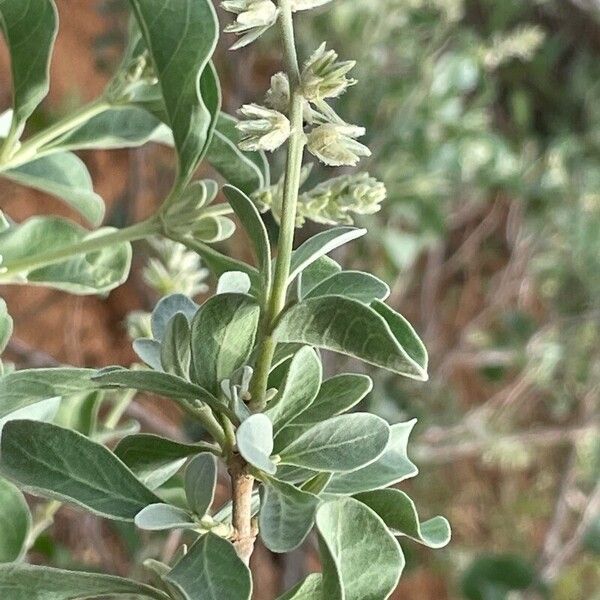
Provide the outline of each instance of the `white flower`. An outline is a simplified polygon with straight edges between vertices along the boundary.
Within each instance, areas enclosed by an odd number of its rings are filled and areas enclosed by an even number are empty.
[[[279,10],[272,0],[225,0],[221,5],[226,11],[238,14],[235,22],[225,27],[224,31],[227,33],[234,33],[241,36],[239,40],[230,48],[233,50],[238,49],[251,43],[261,35],[277,21]]]
[[[361,157],[367,157],[372,154],[369,149],[355,139],[365,134],[365,129],[361,127],[344,123],[325,123],[313,129],[308,135],[307,145],[310,152],[326,165],[333,166],[355,166],[359,161]]]
[[[265,96],[265,102],[268,107],[282,112],[288,110],[290,105],[290,85],[287,73],[279,72],[271,77],[271,85]]]
[[[286,116],[278,111],[255,104],[242,106],[239,112],[246,120],[239,121],[236,126],[243,136],[238,145],[243,151],[273,151],[280,147],[290,136],[290,123]]]
[[[324,5],[332,0],[292,0],[292,9],[294,12],[299,11],[306,10],[318,7]]]
[[[334,98],[339,96],[351,85],[355,84],[357,80],[346,78],[347,73],[355,66],[356,61],[338,61],[338,54],[333,50],[327,50],[324,42],[309,59],[304,67],[301,77],[303,95],[310,101],[317,101],[327,98]]]

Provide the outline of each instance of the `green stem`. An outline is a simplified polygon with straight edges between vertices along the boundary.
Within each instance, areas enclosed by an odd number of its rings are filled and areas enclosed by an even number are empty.
[[[25,141],[18,150],[11,155],[6,156],[4,151],[0,157],[0,169],[5,170],[17,167],[36,158],[38,154],[38,151],[61,136],[73,130],[88,121],[95,116],[109,109],[111,105],[102,98],[100,98],[80,108],[80,109]]]
[[[289,139],[283,195],[282,213],[277,256],[272,288],[265,316],[263,333],[251,388],[253,410],[258,411],[264,410],[266,403],[266,394],[269,374],[276,346],[272,333],[274,323],[285,306],[296,222],[296,217],[305,139],[303,128],[303,111],[304,99],[301,93],[300,73],[295,43],[291,3],[291,0],[280,0],[279,4],[281,11],[280,22],[286,67],[291,91],[290,114],[291,134]]]
[[[99,251],[105,248],[119,243],[135,241],[159,233],[161,229],[160,222],[154,218],[150,219],[120,230],[112,231],[94,237],[90,237],[82,241],[65,246],[40,254],[5,263],[0,271],[0,279],[9,278],[20,273],[27,272],[70,259],[75,256]]]

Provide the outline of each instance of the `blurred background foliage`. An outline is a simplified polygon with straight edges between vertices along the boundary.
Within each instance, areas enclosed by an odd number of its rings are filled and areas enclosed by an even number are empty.
[[[377,385],[367,401],[371,409],[394,421],[419,417],[411,453],[422,474],[409,485],[425,517],[445,513],[453,525],[454,540],[446,550],[433,552],[406,544],[408,566],[397,596],[405,600],[600,599],[600,422],[600,3],[595,0],[337,0],[314,16],[297,18],[302,54],[307,57],[324,39],[344,58],[356,59],[358,84],[339,100],[339,112],[350,122],[364,125],[373,156],[360,167],[387,184],[388,198],[379,214],[358,219],[371,233],[336,257],[347,267],[373,271],[392,285],[391,305],[406,315],[423,337],[430,352],[430,382],[419,384],[373,372]],[[14,360],[22,366],[55,360],[95,366],[133,361],[125,331],[145,328],[145,314],[160,295],[177,291],[201,295],[212,282],[195,256],[169,243],[138,248],[134,271],[127,285],[105,300],[64,298],[60,293],[23,292],[16,312],[17,338],[10,344]],[[127,25],[123,0],[90,1],[67,16],[72,0],[63,0],[58,7],[67,18],[53,70],[65,55],[92,42],[93,53],[83,53],[71,65],[38,118],[37,127],[88,95],[91,74],[102,84],[118,59]],[[111,220],[122,225],[158,202],[169,183],[170,154],[152,147],[140,151],[85,154],[96,176],[111,168],[111,181],[96,181],[111,206]],[[39,539],[35,549],[42,560],[61,566],[76,566],[82,561],[101,560],[117,571],[126,549],[142,551],[132,531],[102,529],[68,509],[60,511],[52,534]],[[262,97],[271,74],[279,68],[280,53],[271,36],[241,55],[227,52],[225,40],[217,56],[228,111]],[[262,570],[256,598],[268,600],[276,580],[294,578],[312,559],[309,551],[281,560],[259,552]],[[149,429],[174,427],[172,415],[151,415],[149,406],[133,404],[130,413]],[[82,519],[100,543],[82,552],[76,533]],[[309,180],[314,183],[346,171],[314,167]],[[52,323],[40,324],[34,316],[49,305]],[[229,251],[244,254],[243,238],[234,237]],[[349,367],[340,358],[327,358],[329,370]],[[273,157],[274,180],[280,173],[282,156]],[[95,326],[93,339],[84,323]]]

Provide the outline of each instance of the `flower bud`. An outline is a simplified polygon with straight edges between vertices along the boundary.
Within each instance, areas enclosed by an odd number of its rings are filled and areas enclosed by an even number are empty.
[[[285,112],[289,109],[290,103],[290,86],[288,77],[284,72],[279,72],[271,77],[271,85],[265,96],[265,103],[268,107],[281,112]]]
[[[355,84],[357,80],[346,78],[347,73],[356,65],[355,61],[338,61],[338,54],[333,50],[327,50],[324,42],[305,64],[301,77],[303,96],[310,101],[316,101],[340,96],[348,87]]]
[[[240,121],[235,125],[241,133],[242,137],[238,145],[242,151],[273,151],[280,147],[290,136],[290,123],[286,116],[278,111],[255,104],[250,104],[242,107],[238,112],[247,119]]]
[[[237,14],[235,22],[225,27],[225,33],[234,33],[240,35],[240,39],[230,48],[233,50],[241,48],[253,42],[277,21],[279,10],[272,0],[225,0],[221,5],[224,10]]]
[[[307,146],[310,152],[326,165],[333,166],[356,166],[361,157],[367,157],[372,154],[369,149],[355,139],[365,134],[365,129],[358,126],[342,123],[325,123],[314,128],[308,135]]]

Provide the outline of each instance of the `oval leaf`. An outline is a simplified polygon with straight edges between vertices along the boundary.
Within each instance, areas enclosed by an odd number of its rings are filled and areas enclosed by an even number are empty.
[[[251,416],[244,421],[239,427],[236,433],[236,439],[239,452],[246,461],[257,468],[270,474],[275,474],[277,466],[269,459],[273,449],[273,426],[270,420],[266,415],[259,413]]]
[[[402,319],[405,327],[392,329],[386,319],[373,309],[355,300],[339,296],[324,296],[307,299],[291,307],[283,316],[277,325],[274,334],[278,342],[294,342],[303,343],[345,354],[402,375],[419,380],[427,380],[427,365],[422,348],[422,344],[413,329]]]
[[[185,493],[189,508],[197,515],[201,517],[207,513],[213,502],[216,489],[217,479],[217,464],[215,456],[209,453],[202,453],[192,459],[186,469],[184,483]]]
[[[137,513],[146,506],[160,501],[151,491],[138,481],[127,467],[105,447],[90,440],[78,433],[49,424],[23,420],[10,422],[5,425],[1,441],[0,471],[26,491],[45,497],[55,498],[81,506],[96,514],[117,520],[132,521]]]
[[[356,300],[365,304],[370,304],[374,299],[384,300],[389,296],[390,290],[388,285],[376,277],[370,274],[357,271],[342,271],[331,276],[324,280],[307,293],[305,297],[308,298],[331,295],[338,295]]]
[[[26,545],[32,522],[30,511],[23,495],[12,483],[0,477],[0,530],[2,534],[0,538],[0,563],[14,562],[20,560],[26,551]]]
[[[409,459],[407,453],[408,438],[417,420],[413,420],[405,423],[394,424],[390,427],[391,433],[389,443],[384,452],[375,462],[363,468],[350,473],[343,473],[335,474],[326,489],[327,493],[342,494],[353,494],[388,487],[418,474],[418,469]]]
[[[176,588],[186,600],[222,600],[226,598],[230,600],[250,600],[252,591],[252,581],[249,569],[240,559],[231,543],[209,532],[200,538],[189,550],[187,554],[180,560],[164,579]]]
[[[138,528],[149,531],[160,531],[174,529],[190,529],[194,528],[196,524],[190,514],[186,511],[180,508],[168,504],[158,503],[149,505],[140,511],[135,517],[135,523]]]
[[[281,462],[318,471],[341,472],[358,469],[376,460],[385,450],[390,437],[390,429],[387,423],[379,417],[365,413],[357,413],[349,415],[337,416],[315,425],[306,431],[280,452]]]
[[[399,545],[389,533],[384,523],[378,515],[366,506],[351,498],[345,498],[323,504],[317,512],[316,518],[323,571],[323,597],[333,600],[386,600],[396,588],[404,566],[404,558]]]

